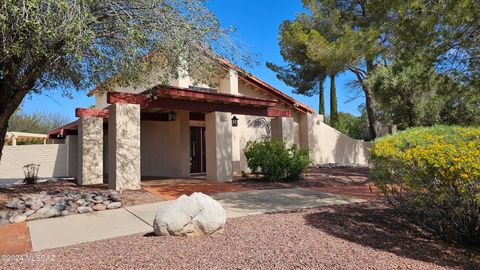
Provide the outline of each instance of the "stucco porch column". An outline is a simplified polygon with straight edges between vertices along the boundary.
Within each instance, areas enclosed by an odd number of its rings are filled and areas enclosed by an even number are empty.
[[[314,122],[313,115],[310,113],[300,114],[299,124],[300,140],[300,147],[306,149],[313,149],[314,145],[314,136],[313,132],[314,126]]]
[[[179,130],[178,153],[175,153],[178,159],[179,169],[179,177],[190,177],[190,149],[189,145],[190,133],[189,111],[177,111],[177,117],[176,121],[178,125]]]
[[[278,117],[271,120],[271,133],[272,139],[277,140],[283,140],[287,142],[290,145],[294,143],[294,137],[293,118],[291,117]]]
[[[78,121],[78,168],[77,172],[78,176],[78,184],[81,185],[103,184],[103,119],[96,117],[80,117]]]
[[[141,172],[140,167],[140,105],[136,104],[122,104],[114,104],[109,107],[108,128],[108,184],[109,188],[119,190],[131,190],[140,189]]]
[[[227,73],[220,78],[219,87],[219,91],[222,93],[233,94],[238,95],[239,91],[238,72],[230,68]],[[232,132],[232,158],[233,170],[236,174],[240,174],[240,162],[241,158],[240,141],[240,136],[234,132]],[[240,117],[240,114],[235,116]]]
[[[205,130],[206,136],[206,176],[208,180],[224,181],[222,182],[232,181],[232,136],[231,113],[215,112],[205,114],[205,122],[206,126]]]

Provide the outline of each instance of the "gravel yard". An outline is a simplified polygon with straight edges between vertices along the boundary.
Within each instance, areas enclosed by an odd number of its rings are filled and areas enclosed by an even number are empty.
[[[259,215],[232,219],[228,220],[224,234],[219,236],[200,238],[155,237],[150,235],[134,235],[27,254],[44,262],[16,262],[0,261],[0,269],[22,269],[26,268],[45,269],[138,269],[146,268],[167,269],[445,269],[480,269],[480,253],[478,249],[460,247],[429,239],[415,228],[401,219],[394,216],[394,212],[381,203],[370,202],[358,204],[311,209],[297,212]],[[24,256],[17,260],[26,260]]]

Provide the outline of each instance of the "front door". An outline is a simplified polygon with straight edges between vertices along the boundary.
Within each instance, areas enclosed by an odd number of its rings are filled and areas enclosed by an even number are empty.
[[[203,173],[206,171],[205,156],[205,127],[190,127],[190,173]]]

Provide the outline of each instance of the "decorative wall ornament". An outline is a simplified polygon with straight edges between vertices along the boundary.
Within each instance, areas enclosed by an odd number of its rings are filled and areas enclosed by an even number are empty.
[[[249,127],[258,128],[264,128],[267,135],[262,135],[262,139],[270,139],[271,133],[271,125],[270,121],[263,117],[259,118],[257,118],[248,120],[247,122],[247,126]]]

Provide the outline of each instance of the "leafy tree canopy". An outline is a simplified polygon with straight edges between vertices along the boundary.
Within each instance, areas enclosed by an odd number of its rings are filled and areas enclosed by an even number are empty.
[[[324,91],[323,85],[327,76],[327,72],[326,68],[318,63],[311,61],[306,54],[306,47],[302,42],[302,37],[303,29],[297,29],[303,25],[284,21],[280,27],[281,36],[280,40],[281,54],[287,62],[287,66],[279,66],[272,63],[267,63],[267,66],[277,74],[277,78],[283,81],[288,85],[294,87],[294,92],[300,94],[308,96],[319,95],[319,113],[325,116]]]
[[[390,1],[378,0],[302,0],[306,11],[296,16],[295,20],[284,22],[280,32],[282,50],[297,48],[309,62],[323,67],[328,74],[347,70],[353,72],[356,78],[356,85],[363,90],[370,131],[374,138],[378,135],[377,125],[383,119],[398,121],[402,127],[443,122],[462,124],[475,123],[475,117],[461,117],[459,112],[477,113],[480,82],[480,2],[473,0],[441,0],[437,1],[421,0],[394,0]],[[290,55],[282,54],[287,62],[295,58]]]
[[[352,138],[356,139],[365,140],[370,140],[368,129],[368,121],[364,105],[359,106],[359,110],[361,114],[360,116],[355,116],[349,113],[343,112],[338,112],[338,121],[336,124],[335,128],[339,131],[347,135]],[[326,120],[330,121],[330,117]]]
[[[160,68],[165,72],[164,77],[177,77],[179,69],[201,73],[198,77],[207,79],[216,72],[214,53],[231,60],[249,63],[249,55],[230,41],[229,30],[222,29],[217,19],[205,6],[205,0],[11,0],[5,0],[0,3],[0,151],[3,144],[8,120],[28,93],[40,93],[47,89],[85,89],[99,84],[99,90],[106,91],[118,85],[123,86],[146,80],[145,74],[155,68]],[[116,80],[106,80],[112,77]]]

